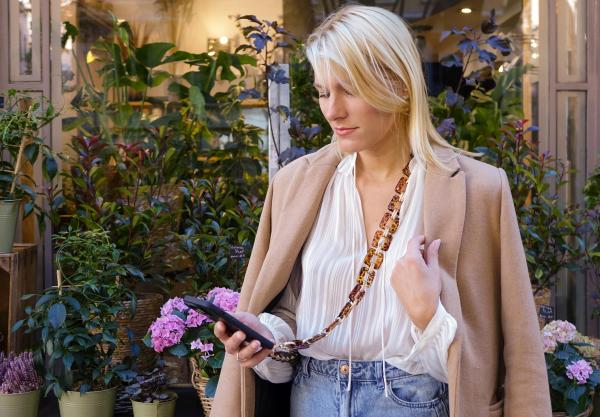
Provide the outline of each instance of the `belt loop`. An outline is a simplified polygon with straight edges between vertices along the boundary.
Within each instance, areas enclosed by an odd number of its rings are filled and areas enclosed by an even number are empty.
[[[304,376],[307,377],[311,376],[310,375],[309,369],[309,365],[311,358],[311,357],[302,355],[301,358],[302,371]]]

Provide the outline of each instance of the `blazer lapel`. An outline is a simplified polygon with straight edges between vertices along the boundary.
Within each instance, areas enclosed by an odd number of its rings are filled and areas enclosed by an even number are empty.
[[[277,208],[277,213],[273,215],[273,224],[270,245],[249,303],[248,311],[256,314],[262,312],[268,305],[286,286],[294,264],[317,216],[325,190],[340,160],[335,150],[335,145],[331,145],[320,154],[309,160],[306,171],[295,177],[285,184],[286,190],[278,191],[288,195],[273,204],[281,204]]]
[[[441,242],[439,257],[440,266],[442,270],[442,286],[441,301],[445,308],[456,320],[458,325],[455,338],[448,351],[448,373],[450,404],[450,416],[456,416],[460,414],[457,408],[458,377],[461,352],[462,328],[462,313],[457,283],[457,263],[465,218],[466,202],[466,193],[465,176],[458,163],[456,155],[453,151],[440,147],[435,149],[438,156],[451,168],[450,172],[434,167],[427,167],[425,179],[424,202],[424,231],[427,241],[432,241],[439,238]]]

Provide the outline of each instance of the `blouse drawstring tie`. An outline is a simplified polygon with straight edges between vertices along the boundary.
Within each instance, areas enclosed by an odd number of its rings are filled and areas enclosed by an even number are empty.
[[[381,284],[380,297],[383,304],[382,314],[380,316],[380,329],[381,349],[382,365],[382,369],[384,384],[384,391],[385,397],[388,397],[387,382],[385,360],[384,330],[384,317],[386,309],[385,287],[386,267],[385,259],[383,260],[382,271],[383,273],[381,278],[382,280]]]

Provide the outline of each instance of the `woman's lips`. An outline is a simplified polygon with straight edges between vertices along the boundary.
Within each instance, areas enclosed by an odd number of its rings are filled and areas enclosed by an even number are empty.
[[[353,128],[336,128],[334,129],[337,135],[342,136],[348,135],[358,128],[355,127]]]

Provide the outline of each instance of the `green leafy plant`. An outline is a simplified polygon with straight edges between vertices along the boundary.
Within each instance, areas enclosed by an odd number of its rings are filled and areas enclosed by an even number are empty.
[[[6,200],[21,199],[24,204],[24,218],[35,212],[38,217],[40,229],[44,231],[46,211],[36,202],[38,195],[47,195],[50,204],[57,204],[58,194],[55,187],[51,183],[58,173],[58,167],[54,154],[40,135],[40,130],[54,119],[58,114],[50,102],[44,98],[33,99],[12,89],[5,94],[6,108],[0,110],[0,199]],[[45,194],[36,191],[36,185],[32,177],[24,173],[26,164],[34,165],[40,158],[42,163],[42,172],[44,179],[50,183]]]
[[[442,59],[442,65],[449,68],[459,68],[463,70],[456,86],[447,86],[439,95],[430,98],[430,107],[434,121],[438,127],[438,132],[454,145],[471,151],[480,146],[486,146],[490,138],[496,137],[504,125],[523,118],[520,81],[523,74],[531,67],[511,64],[514,56],[512,43],[509,37],[496,33],[498,28],[494,8],[489,15],[481,24],[479,30],[466,26],[461,29],[455,28],[442,32],[441,40],[451,37],[457,39],[457,51]],[[478,64],[478,69],[467,74],[467,70],[474,61]]]
[[[491,140],[488,147],[480,147],[476,149],[484,154],[484,159],[494,165],[503,168],[507,174],[518,218],[521,235],[525,249],[531,282],[535,292],[553,286],[557,274],[565,268],[576,271],[581,267],[579,263],[583,256],[586,246],[581,233],[584,221],[581,210],[577,206],[565,207],[561,202],[557,192],[565,183],[565,169],[561,162],[547,153],[538,154],[536,143],[525,138],[526,133],[536,129],[532,127],[525,128],[526,121],[519,120],[507,124],[501,129],[500,136]],[[554,184],[555,188],[554,193],[551,188]]]
[[[84,77],[84,83],[71,104],[78,116],[65,122],[64,130],[76,130],[70,146],[72,151],[66,161],[69,171],[63,173],[65,205],[61,212],[62,228],[71,223],[72,216],[78,216],[85,227],[100,225],[109,232],[112,240],[123,253],[124,260],[139,267],[146,280],[167,292],[173,273],[187,263],[178,249],[176,235],[188,211],[182,204],[180,184],[190,178],[219,176],[226,179],[234,193],[264,193],[266,189],[264,171],[266,156],[260,147],[260,130],[244,122],[241,116],[238,97],[243,85],[233,83],[245,73],[244,65],[255,65],[256,60],[250,56],[220,52],[214,56],[174,50],[172,44],[156,43],[136,46],[132,40],[135,36],[128,23],[114,19],[112,34],[95,42],[90,54],[101,79],[97,86],[91,76]],[[191,69],[180,77],[163,70],[164,65],[183,60]],[[147,96],[149,88],[158,86],[168,81],[171,97],[159,99]],[[227,92],[211,94],[218,79],[232,82]],[[143,110],[147,103],[162,109],[162,116],[153,119]],[[231,139],[223,146],[218,139],[223,132]],[[210,125],[227,126],[225,132],[212,131]],[[88,61],[79,65],[91,73]]]
[[[182,188],[187,199],[186,208],[188,212],[183,232],[180,236],[181,249],[190,261],[191,267],[182,273],[181,279],[191,283],[194,293],[202,293],[209,288],[220,286],[240,288],[248,262],[262,210],[262,198],[251,195],[243,195],[231,189],[226,178],[213,178],[187,181]]]
[[[170,267],[170,259],[163,256],[173,245],[169,243],[174,237],[181,214],[182,197],[176,185],[179,178],[176,143],[151,138],[147,141],[128,145],[110,145],[101,141],[99,137],[90,138],[74,137],[70,145],[75,157],[69,158],[70,171],[62,173],[68,186],[64,191],[69,217],[65,217],[70,223],[74,217],[80,224],[91,230],[100,224],[110,235],[112,240],[123,253],[124,262],[135,265],[142,271],[129,285],[133,288],[136,282],[148,278],[161,287],[166,285],[163,275]]]
[[[35,306],[26,308],[27,318],[14,324],[13,331],[25,326],[27,333],[36,332],[42,338],[34,353],[37,362],[44,370],[46,393],[53,391],[58,398],[65,390],[77,390],[83,393],[92,390],[100,390],[114,386],[120,379],[127,380],[133,375],[126,364],[112,364],[112,356],[117,344],[118,316],[126,313],[124,303],[130,301],[131,313],[135,312],[135,296],[123,283],[124,278],[135,271],[133,267],[121,263],[121,254],[111,242],[107,232],[99,229],[84,231],[71,229],[54,236],[57,247],[56,262],[65,280],[57,286],[46,289],[38,298]]]
[[[585,206],[585,218],[587,221],[585,231],[588,235],[587,244],[585,248],[585,262],[586,270],[591,275],[592,281],[596,286],[596,290],[594,294],[594,298],[596,302],[596,306],[593,311],[592,317],[596,317],[600,316],[600,165],[592,173],[588,179],[584,188]]]

